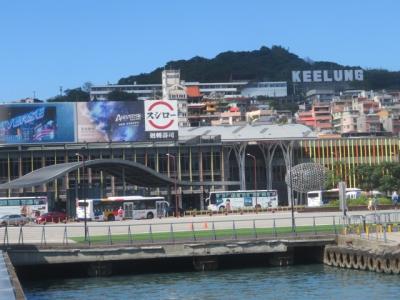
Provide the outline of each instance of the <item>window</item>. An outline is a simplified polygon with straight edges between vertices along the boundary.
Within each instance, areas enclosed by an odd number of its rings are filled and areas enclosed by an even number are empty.
[[[21,205],[33,205],[34,202],[33,199],[21,199]]]
[[[8,206],[20,206],[20,200],[18,199],[8,199]]]

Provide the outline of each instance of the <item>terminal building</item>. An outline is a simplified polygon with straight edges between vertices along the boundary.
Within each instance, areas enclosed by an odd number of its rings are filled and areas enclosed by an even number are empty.
[[[306,162],[317,162],[344,178],[348,187],[357,187],[359,178],[352,170],[359,164],[376,164],[399,161],[400,138],[394,137],[371,137],[318,139],[307,126],[296,124],[279,125],[208,126],[180,128],[177,139],[168,140],[116,141],[84,141],[75,136],[71,142],[60,142],[50,135],[41,142],[18,142],[14,139],[2,140],[0,147],[0,183],[5,183],[45,166],[81,160],[118,159],[137,162],[171,178],[196,183],[192,186],[180,186],[175,191],[164,187],[149,188],[126,184],[120,176],[113,176],[105,170],[93,170],[89,168],[83,175],[81,170],[67,174],[63,177],[43,185],[26,188],[2,190],[2,196],[42,194],[48,195],[52,207],[68,207],[68,202],[75,204],[73,191],[84,185],[90,190],[88,197],[102,197],[114,195],[130,195],[140,193],[165,196],[170,202],[175,193],[178,193],[180,206],[184,209],[203,209],[206,205],[205,200],[210,191],[219,190],[258,189],[278,189],[280,205],[287,205],[287,187],[284,180],[288,166]],[[304,195],[296,195],[297,204],[304,204]],[[25,136],[30,134],[28,128],[23,128]],[[224,182],[237,182],[226,186]],[[80,128],[83,132],[91,128]],[[248,154],[255,156],[255,161]],[[43,128],[42,135],[47,132]],[[291,150],[294,155],[288,155]],[[170,156],[176,158],[171,161]]]

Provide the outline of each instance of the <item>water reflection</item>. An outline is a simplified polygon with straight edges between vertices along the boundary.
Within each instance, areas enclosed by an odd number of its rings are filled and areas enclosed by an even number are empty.
[[[400,291],[400,276],[380,274],[370,272],[338,269],[321,265],[305,265],[280,268],[265,268],[216,271],[212,272],[195,272],[150,274],[126,276],[117,276],[102,278],[89,278],[50,280],[35,282],[30,282],[23,284],[28,299],[155,299],[278,299],[398,299]]]

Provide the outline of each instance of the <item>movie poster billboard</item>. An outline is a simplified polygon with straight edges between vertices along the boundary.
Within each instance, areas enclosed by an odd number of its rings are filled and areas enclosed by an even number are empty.
[[[173,140],[177,139],[177,106],[176,101],[167,101],[173,103],[166,106],[159,104],[154,105],[155,101],[137,101],[133,102],[113,101],[93,101],[77,103],[77,133],[79,142],[130,142],[156,140]]]
[[[0,143],[11,144],[42,143],[75,142],[74,117],[74,105],[70,103],[55,103],[53,104],[45,103],[35,104],[8,104],[0,105]]]
[[[147,140],[176,140],[178,137],[178,114],[177,101],[156,100],[152,101],[148,100],[149,101],[144,101],[145,113],[145,128],[147,135]]]
[[[146,138],[144,130],[144,119],[143,102],[102,101],[93,101],[91,102],[85,102],[77,103],[77,130],[79,142],[112,142],[135,141],[144,141]]]

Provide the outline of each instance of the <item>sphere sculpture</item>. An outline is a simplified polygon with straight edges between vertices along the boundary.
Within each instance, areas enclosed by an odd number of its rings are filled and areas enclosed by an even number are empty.
[[[291,168],[291,181],[290,179],[289,172],[286,173],[285,180],[286,184],[289,186],[291,185],[293,190],[302,193],[306,193],[310,191],[317,190],[323,190],[326,179],[326,175],[327,171],[322,165],[314,163],[302,163],[295,166]]]

